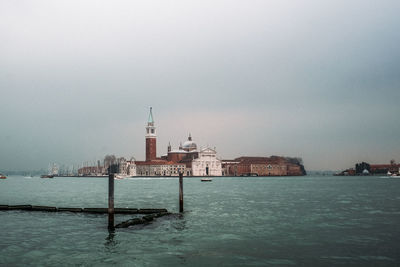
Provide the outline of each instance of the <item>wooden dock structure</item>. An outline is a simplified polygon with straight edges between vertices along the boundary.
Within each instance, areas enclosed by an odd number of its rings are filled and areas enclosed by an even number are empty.
[[[142,224],[146,224],[152,221],[156,218],[171,214],[165,209],[161,209],[147,208],[143,209],[133,208],[114,208],[114,174],[109,174],[108,189],[108,208],[91,208],[69,207],[40,206],[38,205],[0,205],[0,211],[11,211],[15,210],[28,211],[51,212],[64,212],[81,213],[108,214],[108,228],[111,233],[117,228],[125,228],[133,225]],[[144,214],[143,218],[134,218],[116,225],[114,223],[114,214]],[[179,212],[183,214],[183,174],[179,172]]]
[[[9,210],[14,210],[35,211],[58,212],[64,212],[85,213],[108,214],[108,208],[89,208],[67,207],[59,207],[47,206],[25,205],[0,205],[0,210],[4,211]],[[161,209],[147,208],[143,209],[131,208],[115,208],[114,211],[115,214],[147,214],[164,213],[168,212],[167,209]]]

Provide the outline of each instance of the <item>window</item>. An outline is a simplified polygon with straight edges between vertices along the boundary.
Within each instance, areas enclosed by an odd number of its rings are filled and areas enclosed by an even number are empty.
[[[154,134],[154,129],[151,129],[151,133]]]

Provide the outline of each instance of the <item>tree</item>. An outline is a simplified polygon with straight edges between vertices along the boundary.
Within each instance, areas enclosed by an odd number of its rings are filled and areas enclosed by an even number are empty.
[[[116,162],[116,156],[114,155],[106,155],[104,159],[104,167],[107,168],[113,164],[117,163]]]

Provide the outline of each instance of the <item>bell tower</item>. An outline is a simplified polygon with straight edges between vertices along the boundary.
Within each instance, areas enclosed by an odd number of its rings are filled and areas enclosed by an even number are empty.
[[[152,111],[152,107],[150,107],[150,111],[146,128],[146,133],[145,137],[146,141],[146,162],[151,161],[156,159],[156,129],[154,125],[154,121]]]

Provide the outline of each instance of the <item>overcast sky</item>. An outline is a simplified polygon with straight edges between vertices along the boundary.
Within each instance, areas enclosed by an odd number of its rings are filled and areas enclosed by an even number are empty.
[[[356,162],[387,163],[392,159],[400,162],[400,1],[370,0],[330,0],[198,1],[28,1],[0,0],[0,170],[22,170],[46,168],[50,162],[69,165],[101,159],[107,154],[145,159],[144,135],[149,106],[153,107],[158,134],[158,155],[165,154],[169,140],[174,148],[191,133],[198,146],[216,147],[219,157],[227,160],[244,155],[278,155],[302,157],[307,170],[334,170],[352,167]]]

